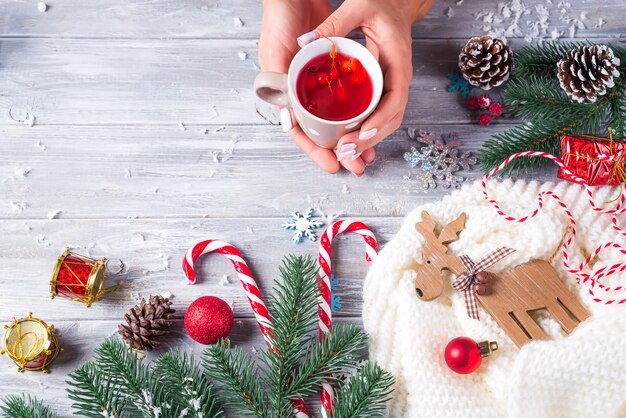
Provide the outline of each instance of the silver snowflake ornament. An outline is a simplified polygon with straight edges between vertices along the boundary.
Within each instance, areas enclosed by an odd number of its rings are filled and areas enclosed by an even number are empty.
[[[414,176],[418,183],[418,188],[423,191],[437,187],[438,181],[445,188],[458,188],[465,179],[455,173],[461,170],[470,170],[472,165],[477,164],[477,159],[469,152],[459,153],[458,148],[461,144],[456,133],[441,135],[441,139],[435,140],[431,132],[409,128],[408,133],[410,137],[423,145],[416,147],[411,147],[411,151],[404,154],[404,159],[410,163],[412,167],[417,168],[419,172]]]
[[[293,230],[292,241],[294,243],[300,243],[303,237],[306,237],[315,242],[317,238],[314,232],[314,230],[324,225],[321,221],[312,220],[313,212],[313,208],[309,208],[303,213],[292,211],[289,212],[290,221],[283,223],[282,228],[288,230]]]

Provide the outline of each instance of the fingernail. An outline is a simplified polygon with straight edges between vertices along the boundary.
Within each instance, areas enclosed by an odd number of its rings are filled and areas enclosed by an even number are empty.
[[[376,135],[377,131],[377,128],[374,128],[364,132],[361,132],[358,138],[360,140],[368,140],[372,138]]]
[[[350,150],[342,153],[337,153],[337,159],[338,161],[342,161],[353,156],[355,153],[355,151],[354,150]]]
[[[355,154],[355,155],[351,157],[351,161],[354,161],[355,160],[361,156],[361,153],[359,153]]]
[[[283,132],[288,132],[292,129],[293,125],[292,124],[290,111],[286,108],[281,108],[280,113],[281,124]]]
[[[297,38],[297,40],[298,44],[302,47],[316,40],[320,37],[319,33],[315,31],[311,31],[311,32],[306,33]]]
[[[352,151],[352,150],[356,149],[356,144],[352,143],[346,143],[342,145],[338,151],[340,153],[344,153],[348,151]]]

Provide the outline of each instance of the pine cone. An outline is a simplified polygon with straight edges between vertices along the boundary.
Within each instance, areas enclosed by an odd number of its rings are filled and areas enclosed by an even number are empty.
[[[620,59],[614,56],[612,49],[605,45],[593,45],[591,46],[584,46],[568,51],[568,58],[560,60],[557,65],[560,84],[564,91],[574,100],[581,103],[587,100],[593,103],[596,101],[598,96],[602,96],[606,94],[607,90],[615,85],[614,79],[620,76],[619,72],[617,68],[620,64]]]
[[[474,37],[469,40],[462,50],[459,56],[459,66],[465,79],[472,85],[487,90],[502,85],[509,77],[513,67],[513,59],[511,50],[504,41],[490,36],[485,36],[481,37]]]
[[[173,319],[175,310],[170,308],[171,302],[168,298],[164,298],[160,296],[150,296],[148,303],[143,297],[141,303],[133,308],[124,316],[126,323],[118,325],[118,332],[122,337],[133,349],[145,351],[149,351],[157,348],[161,345],[155,338],[169,333],[168,328]]]

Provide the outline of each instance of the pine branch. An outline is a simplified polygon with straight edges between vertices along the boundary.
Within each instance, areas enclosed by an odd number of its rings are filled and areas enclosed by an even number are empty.
[[[352,376],[346,381],[339,384],[336,391],[336,401],[333,406],[333,414],[334,418],[348,418],[371,417],[383,415],[385,411],[387,402],[391,397],[395,380],[391,374],[385,371],[373,362],[367,362],[356,374]]]
[[[299,397],[306,398],[316,393],[323,380],[329,379],[334,380],[333,376],[355,367],[359,357],[359,352],[367,345],[367,338],[363,330],[352,324],[346,324],[333,327],[324,340],[312,347],[300,367],[294,375],[293,380],[289,387],[290,397]]]
[[[509,82],[503,95],[505,108],[517,116],[525,120],[530,120],[536,123],[553,126],[553,131],[559,131],[562,127],[574,124],[581,130],[593,131],[599,125],[606,110],[607,102],[601,102],[595,105],[573,102],[562,90],[555,80],[543,80],[534,75],[523,78],[518,78]],[[593,110],[589,106],[597,106]]]
[[[177,412],[169,407],[172,402],[167,402],[163,389],[153,377],[150,369],[138,359],[137,353],[130,350],[126,344],[117,338],[108,338],[95,351],[95,364],[109,382],[117,387],[120,394],[122,404],[125,412],[139,414],[145,417],[161,418],[178,416]]]
[[[58,416],[53,412],[39,400],[30,396],[20,395],[10,395],[0,403],[0,416],[8,418],[55,418]]]
[[[497,134],[483,144],[480,154],[480,161],[484,170],[488,171],[499,164],[512,154],[524,151],[544,151],[556,155],[560,155],[560,136],[564,134],[596,134],[605,136],[608,126],[614,129],[616,139],[623,138],[626,134],[626,49],[620,46],[609,44],[616,56],[621,59],[620,76],[605,96],[600,96],[595,103],[576,103],[567,97],[557,83],[556,65],[559,60],[565,57],[570,49],[578,48],[584,43],[561,42],[557,41],[526,47],[516,53],[516,68],[515,79],[508,83],[503,94],[506,108],[515,116],[523,118],[526,122],[522,125]],[[527,172],[536,167],[546,164],[546,160],[534,158],[524,158],[515,160],[500,173]]]
[[[314,328],[317,321],[318,288],[316,276],[319,268],[313,257],[289,256],[284,261],[279,270],[282,281],[277,283],[274,287],[274,294],[270,299],[268,306],[273,323],[273,338],[274,350],[265,350],[261,358],[265,366],[265,376],[269,385],[269,400],[276,417],[293,416],[293,409],[290,404],[288,394],[288,388],[291,374],[307,351],[313,338],[310,331]]]
[[[207,417],[216,418],[222,416],[222,412],[216,401],[216,396],[212,385],[207,376],[202,373],[198,364],[190,357],[183,353],[177,352],[166,352],[156,362],[155,376],[159,383],[168,392],[174,403],[179,406],[180,416],[191,418],[198,418]]]
[[[238,347],[231,349],[229,343],[223,340],[204,349],[202,363],[209,376],[213,381],[222,383],[217,392],[219,398],[225,406],[235,408],[239,414],[261,418],[269,418],[264,393],[261,387],[259,376],[254,362]]]
[[[568,51],[579,47],[585,43],[579,42],[575,42],[553,41],[555,42],[543,42],[539,44],[531,46],[527,46],[515,52],[514,58],[515,62],[515,79],[524,79],[533,76],[546,77],[544,76],[556,77],[557,70],[556,63],[567,55]]]
[[[95,418],[110,417],[118,417],[121,410],[119,400],[119,396],[116,392],[116,388],[109,382],[93,362],[87,362],[80,367],[69,374],[68,387],[68,396],[73,402],[72,407],[78,415]]]

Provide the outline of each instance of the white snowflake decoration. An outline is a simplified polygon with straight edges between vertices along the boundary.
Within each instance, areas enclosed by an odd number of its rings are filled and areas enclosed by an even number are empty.
[[[291,220],[282,225],[283,229],[295,231],[292,237],[292,243],[300,243],[303,237],[306,237],[315,242],[317,238],[314,232],[314,230],[321,227],[324,223],[320,221],[316,221],[311,219],[313,215],[313,208],[309,208],[302,213],[295,211],[290,211],[289,214]]]
[[[414,177],[418,182],[418,188],[423,191],[437,187],[438,181],[445,188],[458,188],[465,178],[454,173],[460,170],[469,170],[471,165],[477,164],[477,159],[468,152],[459,154],[458,147],[461,143],[455,134],[442,135],[442,139],[435,141],[432,133],[422,130],[417,131],[409,127],[407,134],[421,144],[417,147],[411,147],[411,151],[404,154],[404,159],[410,163],[412,167],[417,167],[419,171]]]

